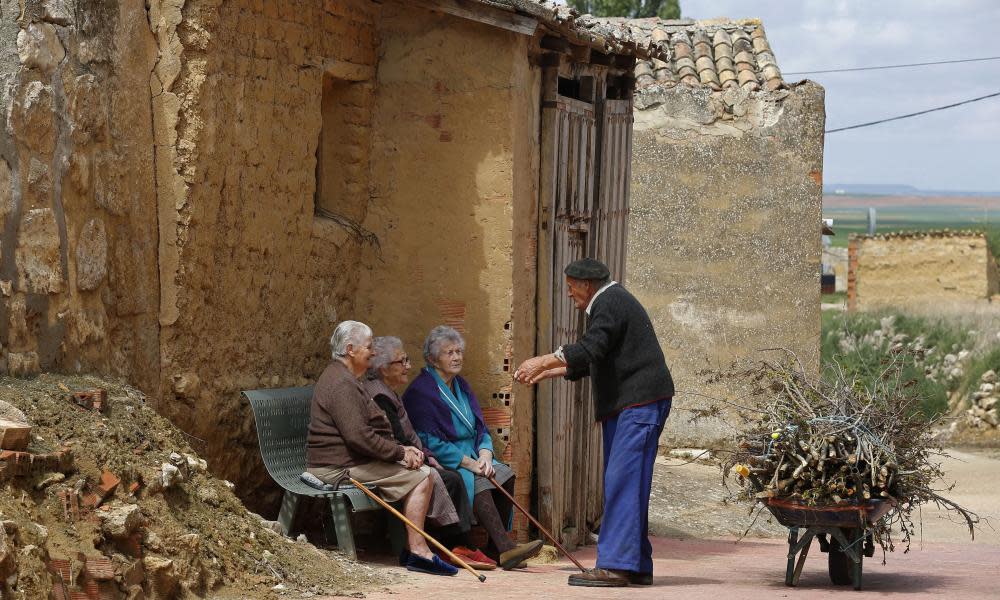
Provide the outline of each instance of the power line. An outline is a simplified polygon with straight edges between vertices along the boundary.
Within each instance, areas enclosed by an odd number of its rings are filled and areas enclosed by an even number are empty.
[[[951,104],[893,117],[870,122],[863,123],[850,126],[827,130],[823,133],[831,133],[860,128],[912,117],[956,107],[994,97],[1000,96],[1000,91],[987,95]]]
[[[785,72],[784,75],[798,75],[847,72],[859,71],[879,70],[905,68],[924,66],[987,61],[1000,60],[1000,56],[939,61],[892,65],[848,68],[790,72]]]

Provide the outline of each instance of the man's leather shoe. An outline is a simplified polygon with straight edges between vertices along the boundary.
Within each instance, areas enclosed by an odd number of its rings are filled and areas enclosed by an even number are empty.
[[[507,551],[500,554],[498,563],[500,567],[506,570],[516,568],[523,562],[538,555],[543,548],[543,542],[539,540],[521,544]]]
[[[571,586],[596,587],[627,587],[630,580],[619,572],[615,572],[610,570],[596,568],[569,576],[568,583]]]
[[[626,578],[631,585],[650,586],[653,584],[653,578],[652,573],[644,573],[626,570],[613,569],[612,572],[622,577]]]

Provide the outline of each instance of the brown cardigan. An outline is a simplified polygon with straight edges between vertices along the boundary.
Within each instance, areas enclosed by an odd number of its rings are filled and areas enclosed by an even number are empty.
[[[364,389],[361,383],[341,361],[335,359],[324,371],[314,389],[307,439],[307,468],[334,467],[349,467],[377,460],[390,462],[402,460],[404,456],[404,448],[395,441],[389,420]]]

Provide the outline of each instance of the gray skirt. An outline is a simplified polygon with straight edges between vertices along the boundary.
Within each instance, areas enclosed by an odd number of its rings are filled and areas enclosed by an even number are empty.
[[[496,462],[493,464],[495,472],[494,478],[501,486],[514,477],[514,473],[510,467],[504,463]],[[492,490],[495,486],[486,478],[475,474],[474,479],[474,495],[486,490]]]

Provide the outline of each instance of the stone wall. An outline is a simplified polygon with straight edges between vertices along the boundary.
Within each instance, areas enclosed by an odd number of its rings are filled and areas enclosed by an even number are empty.
[[[354,309],[359,274],[373,264],[375,251],[361,227],[370,198],[368,156],[370,152],[377,40],[375,25],[379,5],[362,0],[280,2],[197,0],[167,0],[151,4],[150,19],[161,54],[151,78],[155,124],[161,289],[161,394],[158,410],[193,437],[217,475],[241,482],[245,491],[264,479],[249,409],[239,398],[239,390],[304,384],[319,374],[329,360],[328,338],[338,320],[363,317]],[[336,119],[349,152],[335,156],[326,145],[320,176],[331,162],[346,176],[324,190],[326,213],[316,215],[317,156],[324,116]]]
[[[706,444],[730,431],[716,419],[689,423],[690,410],[706,406],[708,397],[725,398],[733,392],[722,383],[709,384],[703,371],[725,369],[736,359],[764,357],[758,349],[781,347],[794,351],[809,369],[818,369],[820,325],[820,235],[824,109],[822,87],[806,81],[786,90],[751,92],[737,88],[721,92],[683,86],[646,88],[637,94],[632,167],[632,191],[626,284],[649,310],[677,385],[675,408],[664,435],[671,445]]]
[[[159,354],[157,319],[159,300],[155,245],[157,240],[149,75],[157,53],[142,0],[111,0],[91,3],[82,11],[70,0],[0,1],[0,103],[5,119],[0,138],[0,340],[4,370],[26,376],[43,369],[72,372],[97,371],[123,376],[147,389],[156,389]]]
[[[850,242],[851,250],[850,273],[853,283],[848,296],[849,309],[874,310],[888,307],[905,308],[931,304],[938,305],[988,299],[998,291],[996,262],[982,233],[964,232],[918,232],[907,234],[864,236],[852,236]]]

